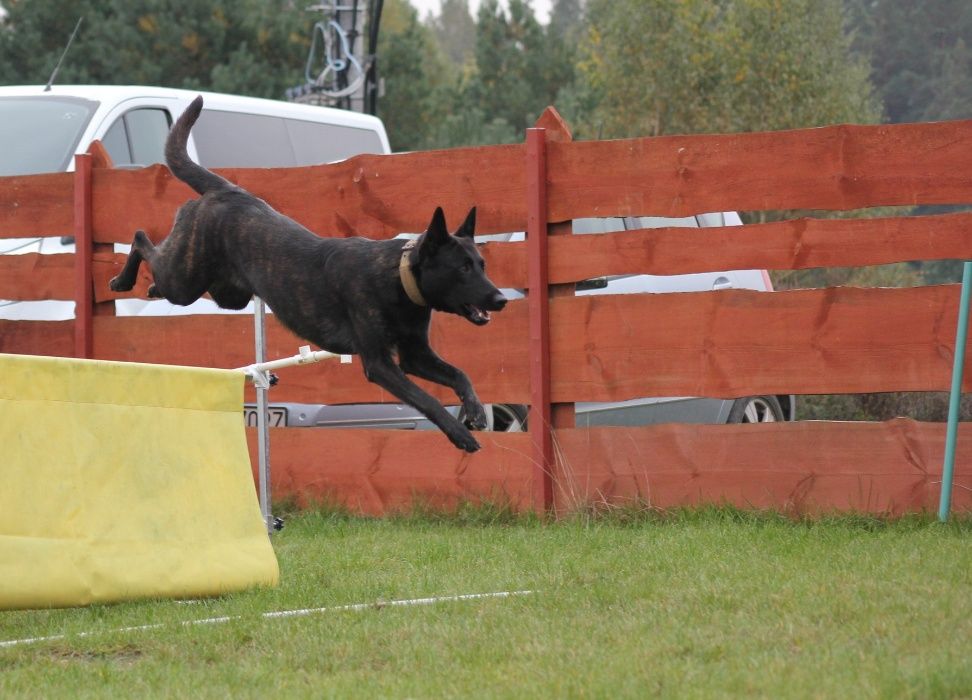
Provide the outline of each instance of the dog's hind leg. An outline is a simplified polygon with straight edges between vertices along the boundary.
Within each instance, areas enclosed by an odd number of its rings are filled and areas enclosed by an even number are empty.
[[[131,290],[136,283],[138,270],[143,260],[149,260],[155,249],[153,244],[143,230],[136,230],[129,256],[121,272],[109,281],[110,290],[118,292]]]
[[[400,368],[405,372],[453,389],[463,403],[467,423],[475,429],[480,430],[486,428],[487,420],[485,410],[466,374],[458,368],[448,363],[438,356],[428,344],[416,338],[413,342],[399,344],[398,348]]]

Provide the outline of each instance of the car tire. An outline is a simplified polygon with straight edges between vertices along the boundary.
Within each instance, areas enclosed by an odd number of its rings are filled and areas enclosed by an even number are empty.
[[[487,423],[486,431],[507,432],[522,432],[526,430],[527,420],[527,414],[526,407],[518,405],[500,404],[485,404]],[[458,417],[461,423],[465,424],[465,413],[461,408]]]
[[[779,422],[785,420],[782,408],[778,399],[774,396],[767,395],[736,399],[728,417],[727,423],[758,423]]]

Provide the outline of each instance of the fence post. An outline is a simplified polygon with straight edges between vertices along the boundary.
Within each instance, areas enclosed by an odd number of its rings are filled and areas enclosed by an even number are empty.
[[[547,241],[546,147],[545,128],[529,128],[526,134],[526,162],[528,283],[530,403],[528,427],[531,436],[533,469],[532,480],[533,507],[539,515],[549,511],[553,504],[553,452],[551,424],[549,349]]]
[[[89,145],[87,152],[90,156],[93,180],[96,170],[103,169],[112,169],[114,165],[110,155],[99,140],[93,140]],[[94,267],[99,260],[111,259],[114,251],[114,243],[94,242],[92,229],[92,251],[90,257],[92,261],[92,284],[94,284]],[[115,307],[115,302],[111,300],[99,302],[95,291],[92,303],[92,313],[93,317],[114,316],[116,312]],[[93,208],[93,193],[90,200]],[[92,340],[94,330],[92,325]]]
[[[573,284],[550,285],[548,274],[548,235],[563,235],[572,233],[571,222],[548,224],[547,191],[547,143],[569,141],[572,137],[568,127],[554,108],[548,107],[537,121],[535,127],[527,130],[526,156],[527,160],[527,197],[528,295],[530,338],[530,384],[531,399],[528,425],[533,447],[533,502],[535,510],[542,515],[555,508],[554,482],[556,464],[553,441],[554,429],[575,427],[575,412],[573,403],[552,403],[550,387],[549,299],[560,296],[572,296],[576,288]]]
[[[74,355],[79,358],[91,358],[93,353],[92,318],[93,314],[92,261],[93,252],[92,219],[92,156],[88,154],[76,154],[74,183],[75,293]]]

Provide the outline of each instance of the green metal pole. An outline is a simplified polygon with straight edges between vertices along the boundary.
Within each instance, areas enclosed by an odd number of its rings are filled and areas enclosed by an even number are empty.
[[[950,506],[955,456],[966,343],[969,321],[969,308],[972,295],[972,262],[965,262],[963,266],[963,274],[957,327],[949,408],[939,510],[939,521],[947,522]]]

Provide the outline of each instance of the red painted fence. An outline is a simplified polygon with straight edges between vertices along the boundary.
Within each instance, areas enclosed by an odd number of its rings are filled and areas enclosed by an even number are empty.
[[[945,427],[902,419],[881,424],[813,422],[746,426],[663,425],[634,428],[574,429],[573,402],[622,400],[646,396],[736,396],[948,389],[958,301],[957,285],[901,289],[829,288],[767,293],[738,290],[687,294],[575,297],[572,283],[592,277],[634,273],[672,274],[729,269],[870,265],[919,259],[972,258],[972,214],[842,220],[801,220],[739,227],[646,230],[596,236],[570,236],[570,219],[599,216],[677,216],[720,210],[845,209],[892,205],[969,203],[972,197],[972,121],[882,126],[840,126],[784,132],[575,142],[554,112],[547,112],[523,144],[356,158],[323,167],[221,172],[321,235],[382,237],[423,229],[436,204],[453,220],[476,204],[479,233],[527,230],[527,243],[489,243],[484,250],[491,276],[500,286],[529,289],[526,301],[513,302],[485,329],[436,313],[431,338],[439,353],[468,371],[483,401],[530,404],[530,434],[482,434],[483,450],[471,456],[457,451],[437,432],[275,428],[271,437],[274,493],[343,503],[373,514],[420,500],[446,508],[461,499],[508,498],[515,506],[566,509],[597,501],[665,506],[713,502],[814,512],[833,509],[898,512],[936,507]],[[79,254],[0,256],[0,299],[76,299],[77,319],[63,322],[0,321],[0,351],[222,367],[242,366],[253,360],[252,318],[243,316],[115,318],[107,281],[123,262],[106,244],[129,241],[137,227],[159,241],[169,229],[175,209],[194,194],[160,165],[137,171],[107,169],[97,156],[80,158],[77,173],[0,178],[0,237],[75,234]],[[385,402],[395,399],[364,379],[359,365],[322,364],[282,371],[271,400],[320,403]],[[953,508],[972,509],[972,429],[961,425]],[[268,357],[291,355],[300,341],[270,321]],[[455,402],[446,390],[425,384],[440,399]],[[134,293],[144,295],[150,278],[145,271]]]

